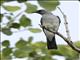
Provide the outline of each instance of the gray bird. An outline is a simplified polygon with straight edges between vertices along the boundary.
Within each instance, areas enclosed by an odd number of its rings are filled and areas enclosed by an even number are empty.
[[[60,23],[61,22],[59,17],[52,14],[52,13],[45,10],[39,10],[35,12],[41,15],[42,15],[41,21],[40,21],[42,26],[43,26],[48,29],[54,32],[57,32],[59,27]],[[45,33],[47,41],[47,48],[50,49],[57,49],[57,47],[55,39],[55,33],[51,33],[51,32],[45,29],[43,29],[44,34]]]

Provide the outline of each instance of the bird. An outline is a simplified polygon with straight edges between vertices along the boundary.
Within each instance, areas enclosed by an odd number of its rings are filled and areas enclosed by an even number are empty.
[[[34,13],[37,13],[41,15],[42,16],[40,21],[41,25],[50,30],[50,31],[46,30],[46,29],[43,28],[43,31],[46,37],[47,41],[47,48],[50,49],[57,49],[57,46],[55,37],[55,33],[49,32],[52,31],[55,32],[57,32],[59,28],[61,21],[59,17],[60,16],[56,16],[52,13],[46,10],[40,9],[42,10],[38,10]]]

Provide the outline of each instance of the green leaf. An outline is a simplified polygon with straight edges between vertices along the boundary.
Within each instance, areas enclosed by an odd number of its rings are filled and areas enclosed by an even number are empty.
[[[20,20],[20,25],[24,27],[31,26],[31,20],[24,15],[23,15]]]
[[[7,2],[16,1],[14,0],[0,0],[0,5],[6,2]]]
[[[11,22],[12,18],[11,16],[10,16],[6,16],[8,20],[10,20]]]
[[[37,6],[35,5],[29,4],[31,3],[26,3],[27,7],[26,11],[27,13],[31,13],[37,10]]]
[[[14,51],[14,56],[18,58],[22,58],[26,57],[25,52],[21,50],[18,50]]]
[[[35,47],[35,49],[40,49],[45,50],[46,48],[46,43],[44,42],[37,42],[31,45]]]
[[[53,59],[52,58],[52,57],[48,55],[44,55],[46,56],[42,56],[37,60],[55,60]]]
[[[2,20],[3,14],[0,14],[0,23]]]
[[[2,32],[7,35],[12,35],[12,33],[10,29],[11,28],[2,28]]]
[[[2,59],[2,56],[1,58],[2,54],[0,50],[0,59]]]
[[[21,39],[16,43],[16,47],[19,48],[25,48],[27,43],[25,40]]]
[[[28,0],[17,0],[19,3],[26,2]]]
[[[14,28],[20,29],[18,28],[20,28],[20,24],[18,23],[11,23],[13,24],[9,27]]]
[[[4,55],[2,51],[0,53],[0,59],[3,60],[11,60],[12,59],[12,55],[11,57],[10,54],[6,56]]]
[[[74,60],[71,58],[75,58],[73,59],[75,60],[77,59],[74,59],[78,57],[78,53],[75,51],[71,49],[71,47],[64,45],[59,45],[59,51],[62,55],[71,60]],[[67,51],[69,52],[66,52]]]
[[[2,42],[2,46],[9,47],[10,43],[9,40],[6,40]]]
[[[80,47],[80,41],[76,41],[78,42],[75,42],[75,44],[79,49]]]
[[[62,55],[59,50],[52,50],[48,52],[50,55]]]
[[[4,48],[2,51],[3,56],[7,57],[8,56],[12,53],[12,48]]]
[[[22,49],[17,49],[14,51],[14,53],[13,53],[15,57],[17,57],[17,58],[24,58],[24,57],[27,57],[31,51],[33,51],[32,47],[28,45],[28,46],[25,43],[23,44],[23,41],[22,44],[23,46],[21,46],[21,42],[20,45],[18,47]],[[25,47],[23,47],[24,45],[25,44]],[[21,47],[20,46],[21,46]]]
[[[35,57],[37,54],[37,52],[35,51],[33,51],[29,53],[29,57]]]
[[[41,29],[37,28],[29,28],[28,30],[33,33],[37,33],[41,32]]]
[[[12,56],[6,56],[6,57],[1,55],[1,60],[12,60]]]
[[[0,0],[0,5],[4,2],[6,2],[4,0]]]
[[[14,12],[20,9],[20,7],[16,6],[3,6],[7,11]]]
[[[58,0],[38,0],[38,2],[40,5],[42,7],[49,11],[52,11],[56,9],[56,7],[60,4]]]
[[[31,43],[33,39],[33,37],[29,37],[28,39],[28,43]]]
[[[16,49],[18,50],[15,50],[13,54],[14,54],[15,57],[19,58],[23,58],[28,56],[28,54],[27,50],[20,49]]]

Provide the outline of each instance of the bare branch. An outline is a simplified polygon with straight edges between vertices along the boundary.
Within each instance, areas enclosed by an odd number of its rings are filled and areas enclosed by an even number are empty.
[[[51,32],[51,33],[55,33],[56,34],[62,38],[63,38],[64,41],[67,42],[68,45],[74,50],[79,53],[80,53],[80,48],[78,48],[74,45],[72,41],[69,40],[60,33],[58,32],[54,32],[46,28],[44,28],[46,27],[39,24],[42,29],[45,29]]]
[[[78,48],[74,45],[72,41],[68,40],[68,39],[58,32],[56,34],[62,38],[63,38],[64,41],[67,42],[67,43],[71,48],[79,53],[80,53],[80,48]]]
[[[71,40],[70,33],[69,35],[68,23],[66,17],[66,16],[59,7],[58,8],[62,14],[64,18],[64,22],[67,35],[67,38],[62,35],[62,34],[58,32],[54,32],[48,29],[41,25],[39,26],[43,29],[45,29],[51,32],[56,34],[62,38],[63,38],[64,41],[67,42],[68,45],[74,50],[79,53],[80,53],[80,48],[77,48],[73,43]]]
[[[80,49],[79,49],[76,47],[75,46],[71,40],[70,34],[68,26],[67,17],[62,11],[59,6],[58,8],[62,14],[63,15],[65,27],[67,35],[67,38],[66,38],[59,33],[57,31],[57,34],[61,37],[67,42],[70,47],[73,47],[71,48],[79,52],[80,54]]]
[[[62,11],[59,6],[58,8],[62,14],[64,19],[64,23],[67,35],[67,37],[70,41],[71,39],[70,34],[68,26],[67,17]]]

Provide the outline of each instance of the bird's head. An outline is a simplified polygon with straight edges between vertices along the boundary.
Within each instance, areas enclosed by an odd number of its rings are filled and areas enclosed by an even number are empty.
[[[44,10],[39,10],[33,13],[37,13],[42,15],[46,13],[46,11]]]

